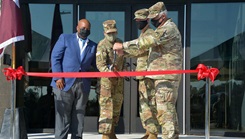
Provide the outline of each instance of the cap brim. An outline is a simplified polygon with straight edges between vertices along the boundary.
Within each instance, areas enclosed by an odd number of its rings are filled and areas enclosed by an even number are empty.
[[[117,32],[117,29],[110,29],[105,32],[107,33]]]
[[[157,13],[153,14],[149,14],[148,17],[149,19],[156,18],[154,17],[158,16],[159,13],[155,14]]]
[[[139,18],[135,17],[134,20],[138,20],[136,19],[141,20],[147,20],[148,18],[149,17],[145,18]]]

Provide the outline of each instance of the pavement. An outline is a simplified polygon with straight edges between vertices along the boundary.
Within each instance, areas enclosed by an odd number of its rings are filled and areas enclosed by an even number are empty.
[[[243,139],[245,138],[233,137],[229,137],[213,136],[208,137],[210,138],[204,136],[188,135],[181,135],[180,134],[179,139]],[[54,139],[54,134],[52,133],[29,133],[28,135],[28,139]],[[135,133],[137,134],[117,134],[118,139],[139,139],[145,134],[138,133],[140,134]],[[102,137],[102,135],[97,133],[84,133],[83,136],[84,139],[101,139]],[[159,134],[158,139],[161,139],[161,137]],[[68,139],[70,139],[70,133],[68,136]]]

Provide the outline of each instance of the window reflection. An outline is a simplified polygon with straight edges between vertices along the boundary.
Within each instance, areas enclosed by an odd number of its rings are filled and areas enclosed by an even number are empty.
[[[32,50],[30,58],[31,61],[38,61],[49,62],[50,44],[51,34],[52,30],[53,16],[55,4],[30,4],[31,21],[32,29],[32,42],[33,42],[32,46]],[[73,29],[72,22],[73,24],[73,8],[71,4],[60,4],[60,11],[63,27],[63,32],[66,33],[72,33]]]
[[[31,16],[32,34],[32,51],[28,58],[28,66],[30,72],[49,72],[49,65],[50,43],[52,28],[53,19],[55,4],[29,4]],[[52,89],[50,86],[51,78],[32,77],[28,77],[27,86],[25,86],[24,101],[25,109],[25,113],[27,125],[28,128],[54,128],[54,111],[53,94]],[[60,4],[60,11],[63,27],[63,33],[72,33],[73,29],[72,22],[73,24],[73,6],[70,4]]]
[[[211,118],[210,116],[211,124],[210,123],[211,129],[229,129],[241,131],[245,131],[245,115],[244,108],[245,110],[244,95],[244,80],[245,82],[244,70],[245,66],[244,61],[245,45],[245,12],[244,14],[245,7],[245,3],[221,3],[217,4],[192,4],[191,27],[191,68],[195,69],[199,63],[218,68],[220,72],[212,86],[211,91]],[[205,92],[205,81],[197,81],[196,76],[192,75],[191,78],[191,128],[194,129],[204,128]]]
[[[90,12],[87,11],[86,13],[86,17],[91,23],[91,33],[89,37],[92,40],[97,43],[104,38],[104,36],[103,25],[102,25],[104,21],[113,19],[114,20],[116,21],[116,24],[118,32],[118,38],[119,38],[123,41],[124,41],[124,37],[125,23],[125,14],[124,12],[120,12],[110,11],[106,12],[102,11]]]
[[[55,118],[54,98],[54,95],[51,86],[30,86],[25,89],[24,98],[25,109],[24,109],[26,117],[25,120],[26,120],[26,124],[28,128],[54,128],[55,122],[54,124]]]

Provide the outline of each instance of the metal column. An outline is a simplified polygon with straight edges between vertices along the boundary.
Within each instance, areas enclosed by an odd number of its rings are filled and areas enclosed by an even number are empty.
[[[206,81],[206,87],[205,102],[205,139],[209,139],[210,137],[210,93],[211,91],[210,80],[207,76]],[[209,66],[208,68],[210,68]]]

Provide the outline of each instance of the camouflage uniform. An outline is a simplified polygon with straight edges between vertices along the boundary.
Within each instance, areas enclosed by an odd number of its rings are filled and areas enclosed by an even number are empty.
[[[159,126],[158,122],[156,118],[156,112],[157,114],[155,107],[156,102],[155,101],[155,92],[153,88],[153,85],[150,85],[149,79],[144,77],[145,76],[137,76],[136,79],[138,79],[139,86],[138,91],[139,89],[139,104],[140,102],[139,112],[142,124],[144,128],[148,131],[152,133],[158,133]],[[124,50],[125,55],[123,56],[128,57],[137,57],[137,62],[136,71],[146,71],[147,69],[147,63],[149,50],[140,50],[136,48],[133,49],[128,49]],[[134,13],[135,17],[134,19],[144,20],[148,20],[147,16],[148,18],[149,13],[148,9],[142,9],[138,10]],[[148,24],[141,32],[139,38],[145,36],[149,35],[154,33],[154,31]]]
[[[99,101],[100,107],[99,128],[99,132],[105,134],[110,134],[113,129],[114,131],[114,125],[118,125],[117,124],[119,120],[121,108],[123,101],[123,78],[101,78],[100,83],[100,92]],[[97,48],[96,59],[97,68],[98,68],[100,72],[106,72],[110,71],[110,66],[112,65],[116,66],[118,71],[123,71],[124,59],[121,55],[121,57],[117,56],[115,63],[114,61],[113,44],[116,42],[122,42],[120,39],[116,38],[114,42],[111,42],[105,38],[104,39],[100,41]],[[113,20],[108,20],[103,23],[104,31],[106,33],[116,32],[117,31],[116,26],[116,22]]]
[[[173,20],[169,19],[162,25],[158,26],[153,34],[138,38],[138,39],[123,43],[123,48],[126,49],[137,48],[140,50],[145,50],[149,49],[149,57],[147,63],[147,71],[166,70],[181,70],[183,61],[182,60],[182,50],[181,35],[176,25],[171,21]],[[178,123],[177,114],[175,106],[177,100],[179,84],[181,79],[181,74],[166,74],[161,75],[145,76],[149,79],[150,83],[148,84],[154,86],[155,94],[156,105],[155,107],[157,111],[157,117],[158,121],[161,126],[162,130],[162,139],[174,139],[178,138],[179,131],[178,127]],[[153,18],[159,15],[158,14],[166,9],[163,2],[159,2],[149,8],[150,13],[148,18]]]

